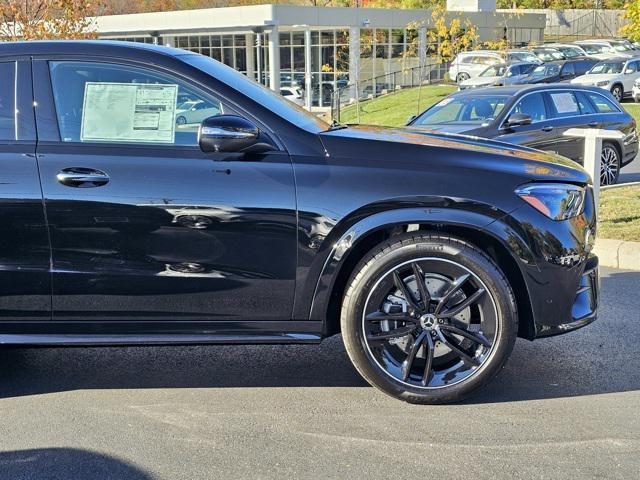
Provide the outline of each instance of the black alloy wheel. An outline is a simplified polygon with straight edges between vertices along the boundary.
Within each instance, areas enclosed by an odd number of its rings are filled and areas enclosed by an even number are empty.
[[[515,308],[510,288],[503,275],[488,257],[464,241],[448,237],[424,235],[410,235],[399,239],[377,251],[373,257],[369,257],[353,277],[343,305],[342,330],[347,350],[356,367],[369,382],[395,397],[414,403],[441,403],[459,400],[486,384],[499,371],[511,351],[517,330]]]

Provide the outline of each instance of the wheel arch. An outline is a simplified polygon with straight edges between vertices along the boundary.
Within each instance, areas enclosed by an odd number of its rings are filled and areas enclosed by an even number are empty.
[[[424,209],[404,209],[378,218],[366,218],[347,231],[335,245],[325,264],[316,286],[311,307],[310,318],[323,321],[323,335],[329,336],[340,332],[340,309],[349,278],[359,262],[371,249],[395,235],[415,230],[455,236],[475,245],[492,259],[503,272],[515,295],[519,318],[519,336],[529,339],[535,338],[535,323],[527,286],[518,261],[523,261],[532,265],[533,256],[520,236],[500,220],[477,213],[454,209],[442,209],[438,212],[429,211],[429,215],[425,215]],[[516,242],[518,246],[520,260],[510,251],[507,242]]]

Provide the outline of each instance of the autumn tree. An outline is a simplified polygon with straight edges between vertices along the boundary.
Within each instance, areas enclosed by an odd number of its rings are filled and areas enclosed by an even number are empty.
[[[633,41],[640,41],[640,1],[636,0],[633,0],[625,5],[625,9],[624,18],[630,21],[621,28],[621,34]]]
[[[456,56],[458,52],[470,49],[477,42],[479,37],[477,28],[468,18],[464,18],[451,12],[447,12],[446,5],[442,2],[433,6],[431,13],[432,24],[428,31],[428,36],[430,44],[434,45],[437,61],[440,63],[452,60]]]
[[[92,18],[98,11],[100,5],[89,0],[0,0],[0,40],[7,41],[51,39],[80,39],[93,38],[97,36]]]

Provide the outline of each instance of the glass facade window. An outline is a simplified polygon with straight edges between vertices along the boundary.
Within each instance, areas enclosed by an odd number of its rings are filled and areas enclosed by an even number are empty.
[[[247,73],[247,64],[246,39],[245,34],[224,34],[222,35],[204,35],[176,36],[174,41],[177,48],[181,48],[210,57],[236,69],[245,74]]]

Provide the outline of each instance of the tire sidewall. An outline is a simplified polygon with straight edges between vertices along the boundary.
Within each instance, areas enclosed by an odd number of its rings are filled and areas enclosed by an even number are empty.
[[[513,296],[508,284],[499,270],[486,256],[462,242],[452,241],[448,238],[422,238],[415,242],[397,244],[372,258],[367,256],[356,269],[343,305],[341,322],[343,336],[347,350],[355,366],[367,381],[392,396],[413,403],[443,403],[461,400],[485,385],[500,371],[512,350],[517,332],[517,318]],[[461,265],[476,274],[485,285],[492,296],[497,312],[497,333],[493,351],[477,372],[470,377],[452,386],[434,389],[424,389],[407,385],[393,378],[378,365],[366,346],[362,324],[362,319],[368,294],[382,275],[400,264],[421,257],[432,257],[452,261]]]

